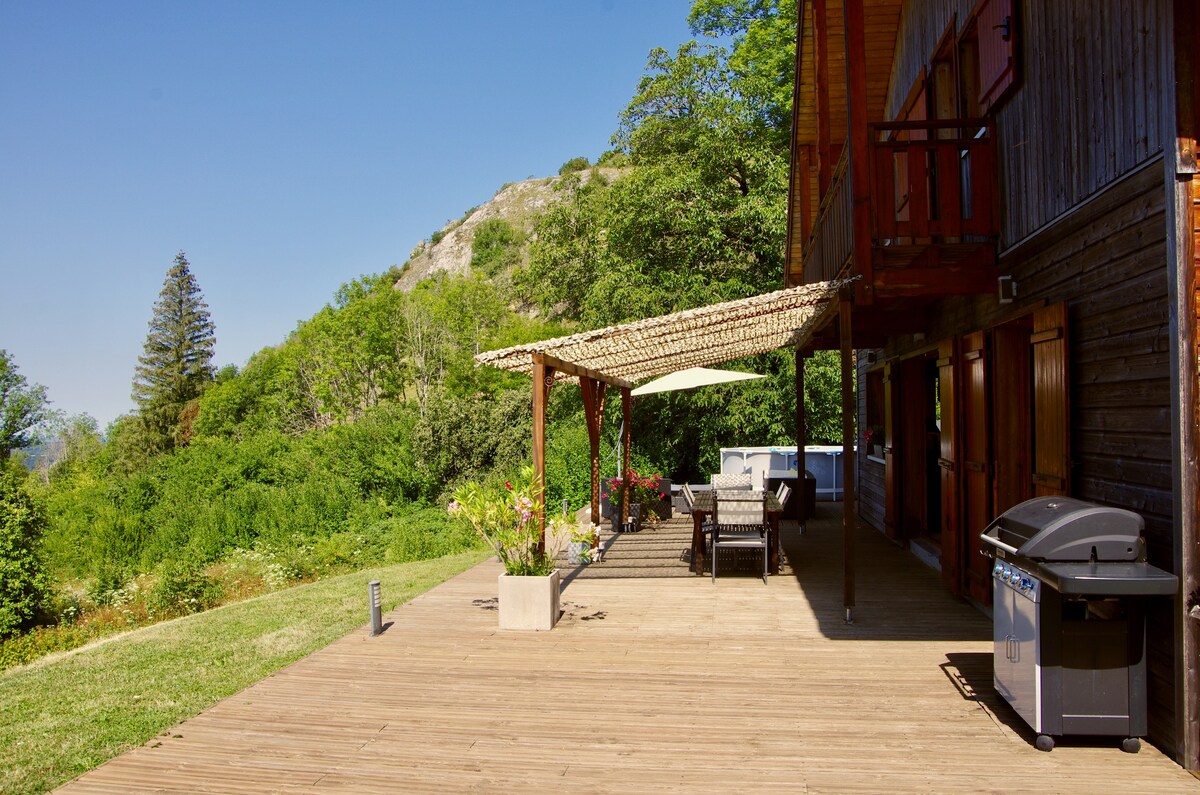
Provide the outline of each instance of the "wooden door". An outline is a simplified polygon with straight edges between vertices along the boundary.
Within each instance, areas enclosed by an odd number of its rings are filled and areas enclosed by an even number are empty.
[[[992,365],[994,386],[992,391],[993,441],[993,512],[997,515],[1032,496],[1031,425],[1032,403],[1030,379],[1030,320],[1026,318],[992,329]]]
[[[986,334],[980,330],[962,338],[962,452],[963,520],[965,592],[982,604],[990,604],[991,594],[989,561],[981,553],[980,534],[992,519],[990,461],[989,405],[989,378]]]
[[[1066,304],[1061,303],[1036,311],[1033,316],[1033,330],[1030,338],[1032,350],[1033,412],[1033,496],[1070,495],[1070,463],[1068,387],[1069,379],[1067,356],[1068,345]]]
[[[900,414],[901,508],[901,538],[917,538],[925,533],[927,524],[927,477],[925,447],[927,390],[924,375],[925,358],[917,357],[903,361],[900,365]]]
[[[956,346],[954,338],[940,342],[938,354],[939,387],[941,410],[939,463],[939,475],[941,479],[941,521],[942,577],[956,595],[961,595],[963,588],[962,562],[964,551],[964,541],[959,517],[960,495],[958,480],[957,430],[960,418],[956,400]]]
[[[901,536],[900,506],[901,490],[900,466],[897,457],[899,453],[898,436],[898,370],[893,362],[886,362],[883,369],[884,407],[884,420],[885,496],[885,533],[891,540],[898,540]]]

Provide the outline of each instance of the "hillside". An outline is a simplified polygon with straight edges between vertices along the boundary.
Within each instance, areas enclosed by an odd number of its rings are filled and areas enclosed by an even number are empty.
[[[453,275],[463,275],[469,271],[476,231],[482,223],[492,219],[502,219],[526,237],[531,236],[537,215],[550,205],[561,200],[566,194],[556,189],[563,177],[547,177],[506,184],[487,202],[471,210],[461,218],[448,223],[430,240],[422,241],[413,251],[394,287],[407,293],[421,281],[434,273],[443,272]],[[577,173],[585,183],[596,173],[611,181],[623,174],[625,170],[616,168],[593,168]]]

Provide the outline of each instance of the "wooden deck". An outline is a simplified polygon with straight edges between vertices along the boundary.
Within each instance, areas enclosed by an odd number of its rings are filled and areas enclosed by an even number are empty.
[[[377,639],[360,630],[61,788],[64,793],[188,792],[253,793],[280,792],[533,792],[655,793],[660,792],[898,793],[929,792],[1198,793],[1197,781],[1151,746],[1134,756],[1120,752],[1116,741],[1064,741],[1049,755],[1033,749],[1031,733],[991,691],[990,621],[943,590],[935,574],[870,530],[859,533],[860,585],[855,625],[842,622],[840,541],[836,506],[825,504],[802,538],[791,528],[784,541],[791,568],[765,585],[750,572],[710,582],[707,576],[618,579],[576,577],[563,590],[564,617],[549,633],[500,633],[495,626],[496,563],[484,563],[387,615],[388,629]]]

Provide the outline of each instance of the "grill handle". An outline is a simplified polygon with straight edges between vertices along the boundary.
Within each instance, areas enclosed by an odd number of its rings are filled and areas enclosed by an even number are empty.
[[[996,517],[980,535],[981,539],[989,544],[998,548],[1012,555],[1018,555],[1019,553],[1017,549],[999,540],[999,538],[990,534],[999,527],[1001,517]]]

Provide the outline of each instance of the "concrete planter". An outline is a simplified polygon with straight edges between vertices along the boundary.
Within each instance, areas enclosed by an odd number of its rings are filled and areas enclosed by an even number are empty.
[[[543,631],[552,629],[558,621],[560,610],[560,573],[556,570],[545,576],[513,576],[501,574],[498,579],[500,629],[505,630],[527,630]]]

